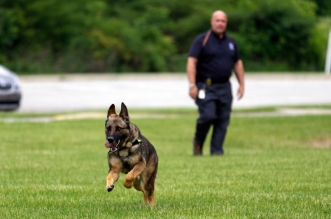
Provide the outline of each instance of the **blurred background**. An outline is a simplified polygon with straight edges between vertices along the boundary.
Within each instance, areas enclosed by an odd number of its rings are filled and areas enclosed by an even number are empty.
[[[0,0],[0,63],[20,75],[29,74],[73,73],[122,72],[184,72],[188,50],[196,35],[209,29],[209,22],[212,12],[218,9],[224,10],[228,16],[228,33],[235,38],[239,46],[242,58],[247,72],[320,72],[324,71],[328,36],[331,26],[331,5],[329,0],[289,0],[285,1],[275,0],[207,0],[203,1],[173,0],[162,1],[154,0],[82,0],[78,1],[58,0]]]

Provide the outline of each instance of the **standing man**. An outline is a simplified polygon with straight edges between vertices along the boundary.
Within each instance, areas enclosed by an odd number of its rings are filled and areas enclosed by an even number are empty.
[[[233,69],[239,84],[237,95],[238,99],[242,98],[244,94],[244,67],[236,43],[233,38],[226,34],[227,16],[223,11],[218,10],[213,13],[211,19],[211,30],[196,37],[190,49],[187,64],[187,72],[189,83],[189,94],[191,98],[195,100],[199,110],[199,118],[197,119],[195,135],[193,141],[193,154],[197,156],[202,154],[203,145],[208,132],[211,125],[213,125],[212,139],[210,145],[210,151],[211,155],[224,155],[223,144],[228,126],[230,121],[230,116],[232,104],[232,93],[231,84],[229,80]]]

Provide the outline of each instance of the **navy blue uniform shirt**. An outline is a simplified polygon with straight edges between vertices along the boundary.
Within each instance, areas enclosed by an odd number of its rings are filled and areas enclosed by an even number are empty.
[[[197,74],[196,76],[197,82],[205,81],[206,78],[210,78],[215,81],[224,81],[229,80],[232,73],[234,63],[240,59],[240,56],[235,40],[231,37],[225,33],[221,39],[216,33],[212,32],[211,33],[205,46],[201,45],[207,33],[207,32],[196,37],[191,46],[189,53],[189,57],[194,57],[198,59],[197,67]]]

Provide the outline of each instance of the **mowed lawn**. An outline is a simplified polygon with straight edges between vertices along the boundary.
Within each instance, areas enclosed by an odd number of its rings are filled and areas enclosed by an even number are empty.
[[[159,156],[159,169],[156,184],[156,207],[150,207],[142,205],[142,194],[132,189],[126,189],[122,184],[125,175],[122,174],[113,191],[109,193],[105,190],[107,170],[107,150],[104,146],[104,118],[66,120],[46,122],[29,122],[24,120],[24,116],[19,115],[20,119],[14,122],[4,122],[0,119],[0,218],[308,218],[331,218],[331,115],[326,115],[251,117],[233,116],[225,144],[225,156],[212,158],[209,154],[209,144],[205,145],[203,157],[192,157],[192,138],[194,131],[196,112],[169,110],[156,117],[155,112],[145,112],[144,116],[132,115],[131,120],[154,145]]]

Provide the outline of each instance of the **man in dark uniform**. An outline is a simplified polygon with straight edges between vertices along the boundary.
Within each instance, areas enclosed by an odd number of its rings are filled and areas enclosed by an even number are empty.
[[[238,99],[242,99],[244,92],[244,69],[236,43],[233,38],[226,34],[227,18],[226,14],[222,11],[215,11],[211,18],[211,30],[196,37],[190,49],[187,64],[187,71],[189,83],[189,94],[191,98],[195,100],[199,110],[199,118],[197,119],[196,130],[193,142],[193,151],[194,155],[202,155],[202,150],[205,139],[211,125],[213,125],[212,140],[211,138],[210,151],[211,155],[224,155],[223,144],[228,126],[230,121],[230,116],[232,104],[232,91],[229,79],[233,70],[239,83],[239,87],[237,93]]]

